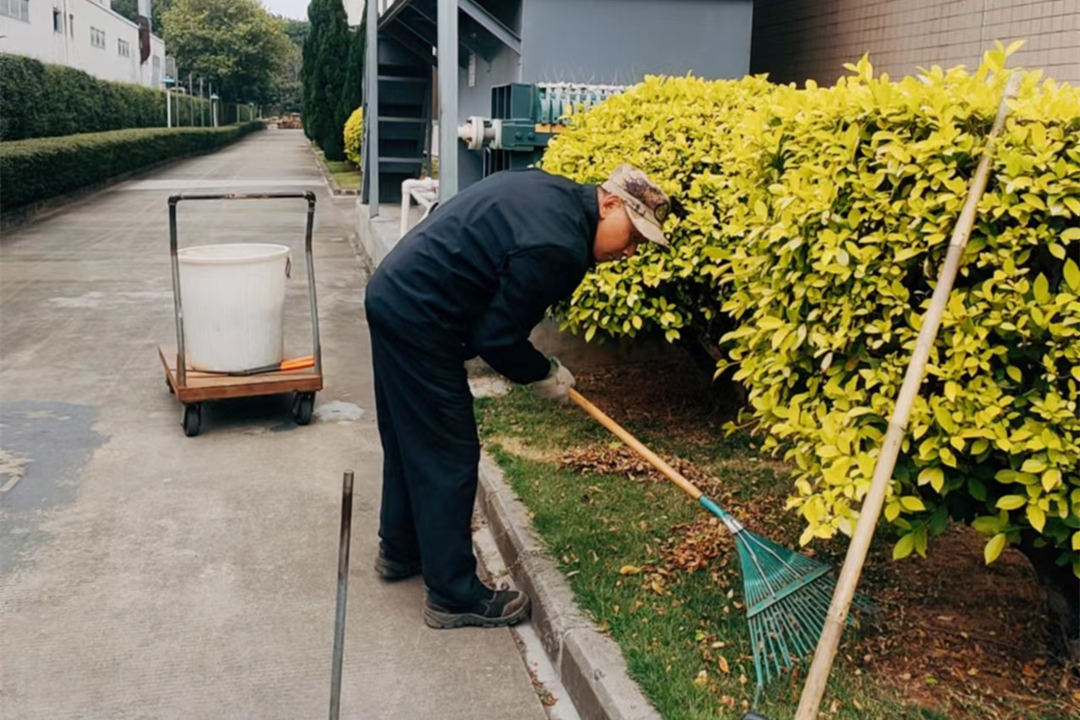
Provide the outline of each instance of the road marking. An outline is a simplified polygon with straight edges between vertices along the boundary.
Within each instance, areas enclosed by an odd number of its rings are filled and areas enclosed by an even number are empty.
[[[25,474],[25,469],[31,460],[25,456],[0,449],[0,476],[7,475],[9,480],[0,488],[0,493],[6,493],[15,487]]]

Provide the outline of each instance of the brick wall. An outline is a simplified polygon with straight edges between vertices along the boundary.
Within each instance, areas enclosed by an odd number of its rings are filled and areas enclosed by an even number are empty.
[[[1080,0],[755,0],[750,71],[754,73],[767,72],[775,82],[801,82],[807,78],[830,84],[845,72],[842,64],[856,60],[867,51],[876,71],[899,77],[931,65],[976,67],[984,51],[992,47],[995,39],[1007,44],[1014,39],[1027,39],[1024,47],[1010,58],[1010,66],[1043,69],[1047,76],[1080,86]]]

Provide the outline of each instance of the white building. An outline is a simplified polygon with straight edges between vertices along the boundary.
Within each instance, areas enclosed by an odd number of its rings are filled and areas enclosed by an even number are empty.
[[[145,63],[140,63],[139,29],[137,25],[111,9],[111,0],[0,0],[0,52],[31,57],[43,62],[74,67],[101,79],[161,88],[165,62],[165,46],[162,38],[150,35],[150,54]]]

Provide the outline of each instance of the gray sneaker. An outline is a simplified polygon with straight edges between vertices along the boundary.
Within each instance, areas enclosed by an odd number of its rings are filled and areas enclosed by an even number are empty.
[[[529,596],[522,591],[509,589],[505,584],[493,590],[491,598],[479,601],[471,606],[455,608],[442,607],[427,600],[424,609],[424,621],[427,626],[438,629],[448,629],[469,626],[490,628],[514,625],[526,619],[529,615],[531,605]]]

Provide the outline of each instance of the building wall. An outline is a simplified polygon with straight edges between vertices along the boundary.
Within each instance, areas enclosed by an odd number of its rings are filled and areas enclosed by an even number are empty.
[[[876,70],[897,78],[935,64],[947,67],[963,64],[971,68],[977,66],[984,51],[993,47],[995,38],[1006,45],[1013,40],[1026,39],[1025,46],[1009,59],[1011,66],[1043,69],[1048,77],[1080,85],[1080,0],[756,0],[754,12],[751,72],[768,72],[771,79],[782,82],[801,82],[810,77],[820,83],[831,83],[844,72],[843,63],[856,60],[867,51]]]
[[[17,19],[2,13],[5,8],[10,14],[20,0],[0,0],[0,52],[32,57],[43,62],[71,66],[105,80],[139,84],[149,87],[161,87],[161,78],[164,73],[165,46],[161,38],[151,35],[151,57],[140,65],[138,26],[110,9],[108,0],[30,0],[26,3],[27,21]],[[119,40],[127,42],[127,55],[121,54]],[[94,44],[94,40],[103,38],[103,47]],[[60,14],[54,21],[54,11]]]
[[[600,84],[634,84],[648,74],[682,75],[688,72],[707,78],[740,77],[748,72],[753,2],[749,0],[663,0],[523,0],[521,82],[582,82]]]

